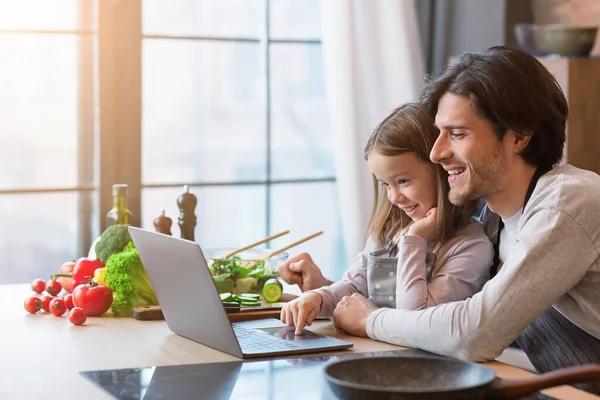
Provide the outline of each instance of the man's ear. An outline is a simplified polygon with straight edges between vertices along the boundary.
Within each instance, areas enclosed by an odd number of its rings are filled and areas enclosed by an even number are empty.
[[[514,154],[521,154],[525,149],[529,143],[532,137],[532,133],[519,133],[509,130],[508,134],[511,134],[512,148]]]

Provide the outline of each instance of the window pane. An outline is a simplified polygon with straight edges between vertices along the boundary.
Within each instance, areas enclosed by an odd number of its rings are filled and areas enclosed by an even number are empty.
[[[168,0],[143,0],[143,34],[194,36],[243,37],[258,38],[264,30],[264,0]]]
[[[78,103],[77,98],[78,76],[78,37],[70,35],[18,35],[6,34],[0,36],[0,53],[3,59],[11,62],[0,62],[0,108],[2,116],[0,122],[0,188],[39,188],[76,185],[77,177],[77,139]]]
[[[334,176],[333,156],[328,123],[328,113],[325,98],[322,66],[321,49],[320,45],[292,44],[280,44],[271,46],[271,60],[272,152],[272,173],[274,179]]]
[[[0,0],[0,29],[42,30],[74,30],[78,28],[79,0]]]
[[[273,248],[278,248],[318,231],[323,230],[323,234],[288,251],[291,257],[304,251],[309,253],[328,279],[338,279],[348,266],[345,259],[343,241],[339,216],[337,196],[335,183],[324,182],[324,183],[289,184],[273,185],[271,195],[271,204],[272,210],[271,221],[271,232],[275,233],[289,228],[290,234],[273,241]]]
[[[77,254],[78,198],[78,193],[57,193],[55,194],[36,194],[0,195],[0,239],[0,252],[2,256],[0,260],[0,284],[19,283],[25,283],[37,278],[48,280],[51,273],[57,272],[62,263],[85,255]]]
[[[319,0],[270,0],[270,37],[276,39],[320,39],[321,35],[321,13]]]
[[[197,223],[195,231],[195,240],[205,249],[225,248],[243,246],[266,237],[265,230],[266,212],[265,208],[266,200],[266,191],[264,186],[240,186],[238,187],[219,187],[191,188],[190,191],[197,196],[198,202],[195,212],[197,219]],[[176,238],[181,236],[178,220],[179,210],[177,203],[178,196],[183,192],[183,188],[149,188],[142,191],[142,225],[145,229],[154,230],[153,221],[160,214],[160,209],[165,209],[167,216],[173,220],[172,233]]]
[[[215,181],[246,181],[266,178],[265,92],[264,75],[261,66],[261,53],[258,44],[145,39],[143,47],[143,181],[149,183]]]

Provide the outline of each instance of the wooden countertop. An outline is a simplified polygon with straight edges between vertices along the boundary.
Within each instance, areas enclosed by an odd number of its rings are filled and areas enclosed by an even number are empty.
[[[0,347],[0,399],[35,399],[46,398],[77,399],[84,398],[88,400],[111,398],[86,379],[79,375],[79,371],[150,366],[233,361],[237,358],[199,344],[172,333],[164,321],[139,321],[132,318],[119,318],[111,317],[89,318],[83,326],[73,326],[65,317],[55,317],[50,314],[30,315],[23,309],[23,300],[32,294],[28,285],[0,285],[0,303],[5,311],[0,314],[0,325],[3,331]],[[338,333],[334,331],[329,321],[319,321],[309,328],[316,332],[336,337],[353,342],[352,352],[370,352],[403,349],[396,346]],[[499,377],[507,378],[529,377],[531,373],[500,362],[486,363]],[[595,399],[599,398],[567,386],[543,391],[558,399]]]

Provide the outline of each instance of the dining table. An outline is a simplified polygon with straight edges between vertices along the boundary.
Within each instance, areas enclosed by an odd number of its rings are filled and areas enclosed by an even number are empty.
[[[24,308],[24,300],[34,294],[28,284],[0,284],[0,303],[4,309],[0,316],[0,325],[3,331],[0,343],[0,399],[79,399],[90,400],[115,398],[83,375],[81,371],[95,371],[138,368],[145,367],[193,365],[212,363],[242,362],[238,358],[172,333],[164,320],[142,321],[128,317],[114,317],[108,313],[100,317],[89,317],[83,325],[75,326],[68,321],[67,314],[57,317],[49,313],[29,314]],[[317,320],[309,328],[313,332],[338,338],[354,343],[352,348],[335,352],[310,354],[318,356],[351,353],[355,354],[405,350],[405,348],[364,338],[356,337],[334,330],[330,320]],[[501,378],[526,378],[532,376],[532,372],[498,361],[484,363]],[[562,386],[542,391],[553,399],[600,399],[571,386]],[[296,393],[302,393],[302,387],[308,383],[291,380],[285,385],[297,385]],[[173,399],[178,399],[175,392]]]

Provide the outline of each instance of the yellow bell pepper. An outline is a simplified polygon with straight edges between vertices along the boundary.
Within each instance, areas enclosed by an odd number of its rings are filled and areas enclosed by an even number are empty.
[[[94,275],[93,280],[95,283],[105,285],[104,278],[106,271],[106,267],[103,268],[99,268],[94,271]]]

